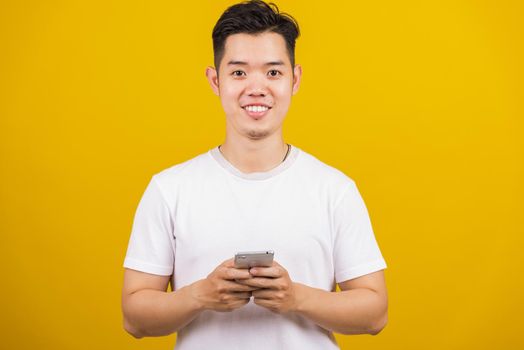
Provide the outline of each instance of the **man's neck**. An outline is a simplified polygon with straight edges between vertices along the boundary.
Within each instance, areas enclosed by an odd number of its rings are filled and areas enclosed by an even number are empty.
[[[225,142],[219,147],[222,154],[232,165],[243,173],[264,172],[271,170],[281,164],[288,152],[288,146],[282,138],[271,140],[259,140],[255,141],[233,140],[226,138]]]

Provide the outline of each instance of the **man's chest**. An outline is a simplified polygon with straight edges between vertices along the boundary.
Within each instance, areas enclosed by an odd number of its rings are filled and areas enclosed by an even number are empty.
[[[226,191],[219,193],[200,193],[196,196],[180,199],[177,211],[174,234],[176,242],[175,263],[175,277],[179,277],[178,282],[187,284],[206,276],[219,264],[239,251],[262,250],[275,250],[275,260],[288,269],[290,276],[304,274],[304,270],[315,269],[319,259],[328,260],[332,250],[331,227],[329,215],[326,205],[321,198],[316,198],[309,193],[297,190],[289,190],[285,192],[272,190],[262,191]],[[192,272],[191,276],[183,274],[189,268]]]

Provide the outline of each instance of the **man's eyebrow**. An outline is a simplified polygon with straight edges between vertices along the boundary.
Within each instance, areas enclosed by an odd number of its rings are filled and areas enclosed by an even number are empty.
[[[285,65],[285,63],[283,61],[279,60],[277,61],[272,61],[264,63],[264,66],[273,66],[277,65],[277,66],[281,65]],[[230,65],[248,65],[248,63],[244,61],[238,61],[232,60],[227,63],[228,67]]]

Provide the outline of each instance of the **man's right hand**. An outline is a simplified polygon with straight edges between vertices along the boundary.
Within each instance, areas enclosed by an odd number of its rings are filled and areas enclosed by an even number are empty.
[[[191,285],[191,293],[203,310],[212,310],[222,312],[229,312],[241,307],[249,303],[252,291],[260,288],[241,285],[234,280],[243,280],[252,278],[248,269],[238,269],[234,267],[234,259],[230,259],[225,261],[220,265],[204,279],[199,280]]]

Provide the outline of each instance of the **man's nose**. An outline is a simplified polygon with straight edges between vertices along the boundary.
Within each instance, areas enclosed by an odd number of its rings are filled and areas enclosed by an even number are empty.
[[[267,85],[267,81],[264,78],[266,77],[252,76],[247,87],[247,89],[246,93],[250,96],[263,96],[267,95],[268,91]]]

